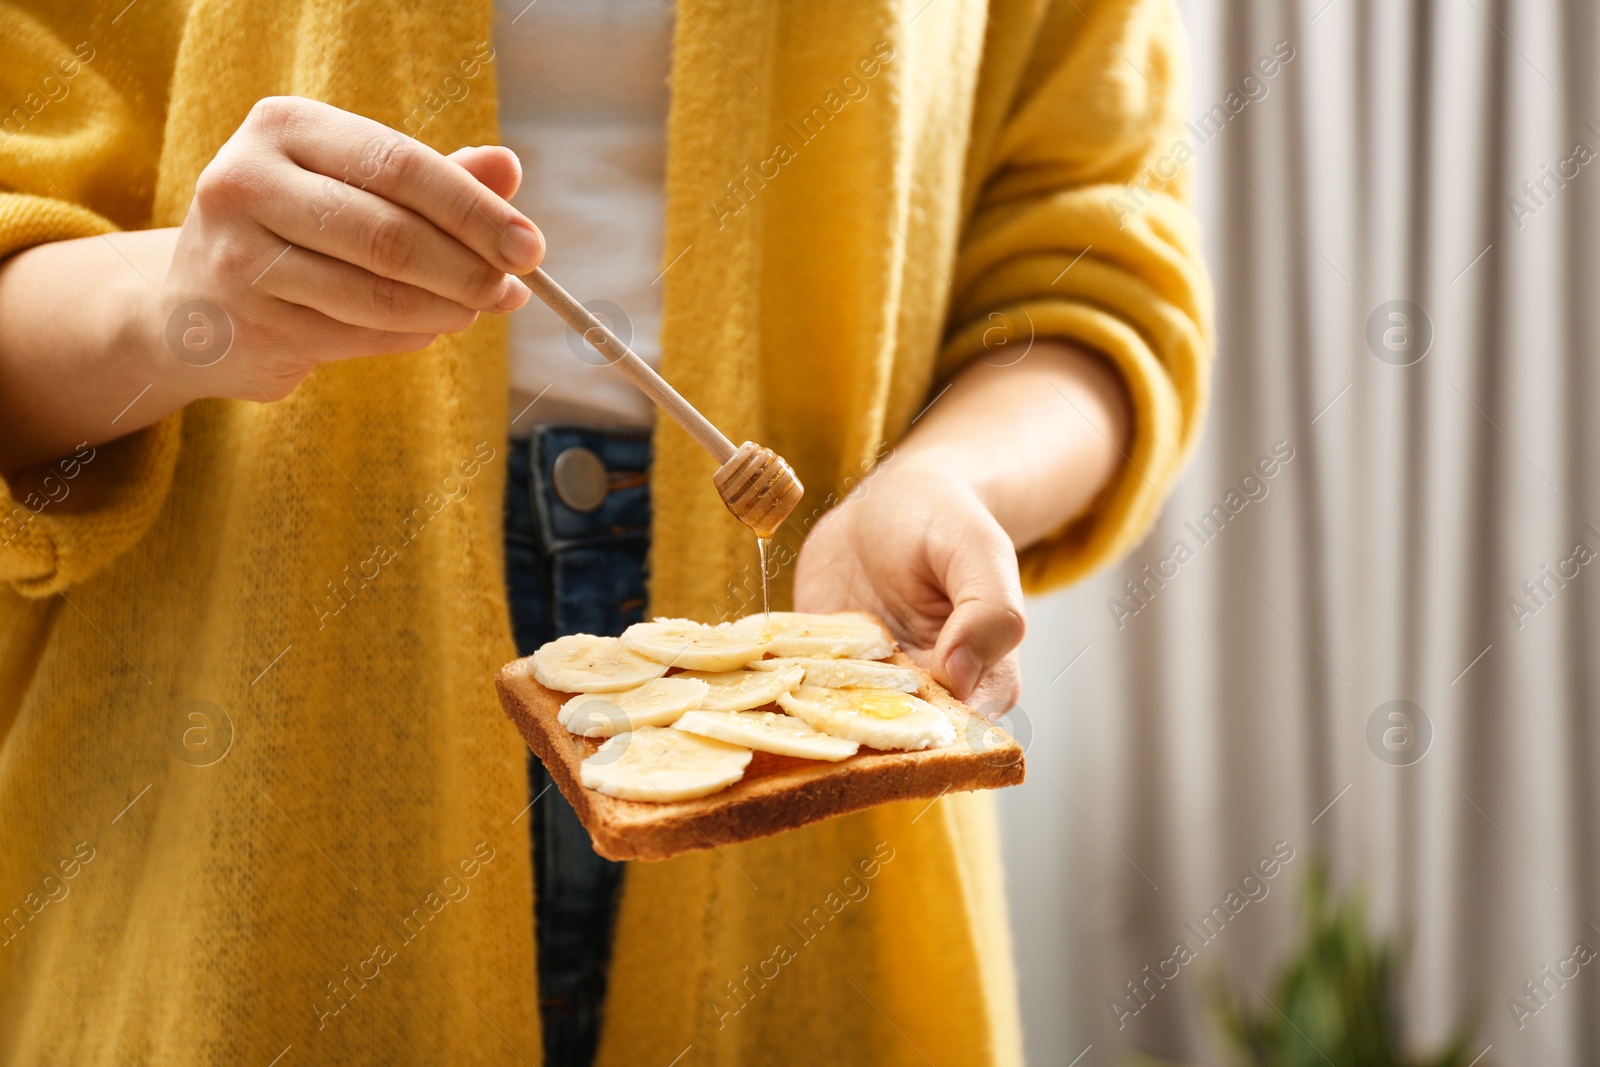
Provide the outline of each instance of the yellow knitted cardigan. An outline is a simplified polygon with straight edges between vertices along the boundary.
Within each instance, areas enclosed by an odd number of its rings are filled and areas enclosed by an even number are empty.
[[[506,384],[504,325],[490,318],[422,353],[326,366],[278,404],[209,402],[0,489],[0,1062],[81,1064],[538,1063],[524,748],[498,708],[489,677],[512,654],[499,551]],[[949,373],[971,357],[1014,360],[1030,335],[1069,338],[1105,354],[1122,372],[1137,411],[1129,474],[1022,564],[1035,591],[1072,579],[1128,549],[1147,527],[1198,432],[1207,375],[1209,298],[1196,231],[1172,157],[1181,136],[1182,35],[1166,0],[850,0],[809,6],[680,0],[669,138],[664,372],[734,439],[760,439],[794,461],[817,510],[904,430]],[[987,798],[951,796],[931,805],[888,806],[764,841],[628,869],[600,1060],[602,1064],[1017,1064],[1020,1042],[992,807]],[[497,140],[490,0],[99,0],[71,3],[0,2],[0,255],[43,241],[182,222],[196,175],[260,96],[298,93],[361,112],[445,150]],[[754,545],[715,500],[707,458],[666,422],[657,432],[652,610],[709,619],[738,608]]]

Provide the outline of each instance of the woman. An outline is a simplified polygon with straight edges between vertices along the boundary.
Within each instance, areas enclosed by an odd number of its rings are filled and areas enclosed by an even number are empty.
[[[990,800],[965,796],[877,809],[772,839],[627,869],[613,925],[606,869],[560,849],[560,802],[528,784],[523,746],[495,707],[492,671],[589,608],[605,629],[643,612],[640,525],[649,525],[649,613],[710,619],[747,611],[753,539],[715,500],[709,458],[668,422],[647,438],[597,422],[562,440],[508,379],[506,314],[522,305],[544,238],[517,206],[518,159],[498,143],[494,83],[517,57],[494,46],[529,12],[472,4],[110,2],[0,5],[0,100],[15,100],[0,138],[0,579],[0,909],[0,1054],[9,1062],[539,1062],[541,973],[552,1063],[584,1062],[597,1031],[600,1063],[1019,1062],[1020,1051]],[[662,372],[734,439],[758,439],[790,459],[811,491],[787,534],[777,596],[804,610],[878,610],[955,692],[996,713],[1013,703],[1022,589],[1067,582],[1126,550],[1151,520],[1198,430],[1207,366],[1208,295],[1182,179],[1158,172],[1181,132],[1179,30],[1158,0],[973,7],[875,2],[813,9],[685,4],[676,10],[658,279]],[[588,444],[604,470],[598,504],[554,477],[555,452]],[[530,526],[559,499],[576,515],[607,515],[616,492],[618,523],[565,540]],[[530,828],[541,845],[541,948],[535,946]],[[581,592],[559,575],[592,563]]]

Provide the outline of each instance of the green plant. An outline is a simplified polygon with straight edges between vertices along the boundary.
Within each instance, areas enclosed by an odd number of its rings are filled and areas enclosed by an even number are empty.
[[[1470,1050],[1479,1019],[1470,1011],[1442,1050],[1423,1057],[1407,1054],[1402,1047],[1399,987],[1402,954],[1395,940],[1373,936],[1367,928],[1365,901],[1356,895],[1334,900],[1322,865],[1309,870],[1304,887],[1304,931],[1301,944],[1270,989],[1250,988],[1267,1002],[1248,1008],[1245,994],[1224,984],[1217,986],[1217,1015],[1237,1063],[1246,1067],[1468,1067]]]

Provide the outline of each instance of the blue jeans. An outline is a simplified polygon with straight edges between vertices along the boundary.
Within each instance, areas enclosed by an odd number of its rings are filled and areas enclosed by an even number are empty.
[[[648,436],[561,427],[542,427],[528,440],[510,442],[505,515],[505,546],[508,594],[516,644],[524,656],[556,637],[578,632],[614,636],[645,615],[650,509],[648,473],[652,452]],[[535,757],[529,756],[530,798],[538,798],[530,814],[536,895],[537,962],[546,1067],[589,1067],[594,1058],[604,1004],[613,925],[624,865],[599,858],[576,815]],[[551,471],[556,457],[573,446],[591,450],[606,468],[609,489],[596,509],[584,513],[567,506],[555,489]]]

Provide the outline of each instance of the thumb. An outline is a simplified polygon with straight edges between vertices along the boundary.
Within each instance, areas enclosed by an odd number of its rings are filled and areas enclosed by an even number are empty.
[[[460,149],[446,157],[465,169],[492,191],[503,199],[509,200],[519,189],[522,178],[522,168],[516,155],[509,149],[499,146],[473,146]]]
[[[963,531],[944,551],[945,559],[930,559],[935,574],[942,574],[945,593],[953,606],[935,644],[932,660],[934,676],[962,701],[971,696],[987,672],[1003,661],[1019,645],[1025,630],[1025,613],[1015,548],[1000,526],[985,512],[976,528]]]

